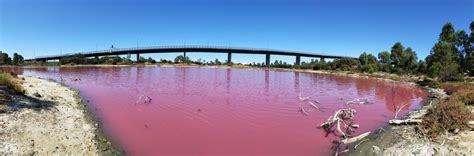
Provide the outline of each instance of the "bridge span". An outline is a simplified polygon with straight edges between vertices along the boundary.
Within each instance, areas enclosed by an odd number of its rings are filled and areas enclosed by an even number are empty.
[[[305,57],[320,58],[322,59],[327,58],[333,59],[342,58],[352,58],[354,57],[345,56],[322,54],[312,53],[299,51],[281,50],[270,49],[250,48],[231,47],[221,46],[155,46],[151,47],[124,48],[119,49],[113,48],[107,50],[101,50],[81,52],[77,52],[68,54],[58,55],[43,56],[37,57],[31,59],[27,59],[24,61],[39,61],[56,60],[77,55],[81,55],[85,57],[95,57],[104,56],[119,55],[136,54],[137,61],[141,54],[158,53],[171,53],[182,52],[185,57],[187,52],[217,53],[228,53],[227,60],[228,63],[232,62],[232,53],[243,54],[262,54],[266,56],[265,62],[268,67],[270,64],[270,55],[277,55],[294,56],[296,57],[295,64],[299,65],[301,61],[301,57]]]

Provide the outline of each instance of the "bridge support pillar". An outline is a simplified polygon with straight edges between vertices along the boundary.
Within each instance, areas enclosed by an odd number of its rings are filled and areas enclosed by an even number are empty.
[[[301,61],[300,58],[301,60],[301,56],[297,55],[296,58],[295,65],[300,65]]]
[[[183,55],[185,59],[186,57],[186,52],[183,52]]]
[[[232,53],[230,52],[228,52],[227,61],[228,64],[231,64],[232,62]]]
[[[270,55],[268,52],[266,55],[266,60],[265,65],[268,67],[270,67]]]
[[[140,55],[138,52],[136,55],[136,62],[139,63],[140,59],[139,61]]]

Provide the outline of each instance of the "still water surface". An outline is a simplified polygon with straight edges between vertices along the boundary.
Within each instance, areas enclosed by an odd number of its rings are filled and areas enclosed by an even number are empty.
[[[420,89],[399,83],[385,82],[380,80],[291,72],[284,72],[260,70],[187,67],[27,67],[18,72],[23,74],[55,79],[77,89],[88,102],[89,107],[103,123],[106,132],[130,155],[327,155],[331,154],[332,141],[338,138],[333,135],[328,135],[317,127],[338,109],[344,108],[347,101],[366,96],[372,104],[351,107],[358,110],[354,121],[360,125],[355,134],[359,134],[368,131],[376,131],[394,117],[396,105],[409,103],[400,114],[405,114],[410,110],[419,108],[422,101],[427,98],[427,93]],[[321,111],[305,106],[308,116],[299,111],[298,95],[307,96],[320,102]],[[151,103],[144,102],[144,96],[151,97]]]

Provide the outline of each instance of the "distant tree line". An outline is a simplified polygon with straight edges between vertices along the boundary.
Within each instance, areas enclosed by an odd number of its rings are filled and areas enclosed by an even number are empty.
[[[276,61],[270,65],[271,67],[288,68],[295,68],[319,70],[330,70],[355,71],[371,73],[380,71],[383,72],[401,74],[425,74],[431,77],[436,78],[442,81],[457,81],[462,80],[465,75],[474,76],[474,21],[470,23],[470,36],[463,30],[456,31],[451,23],[446,23],[443,27],[438,40],[433,47],[430,53],[425,60],[419,60],[415,51],[409,47],[405,48],[400,42],[395,43],[391,48],[390,52],[386,51],[379,52],[377,57],[369,53],[363,52],[357,59],[347,58],[334,59],[332,62],[327,62],[323,59],[317,60],[312,59],[310,62],[304,62],[300,65],[290,65],[285,62]],[[265,63],[251,63],[250,66],[265,66]]]
[[[303,62],[299,65],[295,65],[284,62],[280,60],[276,60],[268,66],[278,68],[291,68],[321,70],[329,70],[354,71],[370,73],[377,72],[382,72],[400,74],[409,74],[420,75],[424,74],[442,81],[453,81],[462,80],[465,75],[474,76],[474,21],[470,23],[470,35],[463,30],[456,31],[451,23],[447,23],[443,26],[437,42],[434,45],[429,55],[423,60],[419,60],[415,51],[410,47],[406,47],[400,42],[395,43],[389,51],[385,51],[379,52],[376,56],[370,53],[364,52],[356,59],[350,58],[341,58],[330,61],[323,59],[313,59],[309,62]],[[195,62],[189,58],[182,55],[177,56],[174,60],[170,60],[160,59],[158,62],[150,57],[148,58],[141,57],[135,62],[130,59],[130,54],[125,57],[113,56],[109,56],[97,58],[87,58],[80,54],[69,57],[60,59],[60,64],[126,64],[141,63],[182,64],[215,65],[232,65],[232,63],[222,62],[217,59],[210,61],[199,59]],[[23,60],[22,56],[15,53],[12,61],[7,54],[2,54],[1,64],[22,64]],[[266,63],[254,63],[247,64],[254,67],[266,67]]]
[[[12,58],[6,53],[2,53],[4,52],[0,51],[0,65],[22,65],[24,64],[24,60],[23,56],[17,53],[15,53],[13,54],[13,58]]]

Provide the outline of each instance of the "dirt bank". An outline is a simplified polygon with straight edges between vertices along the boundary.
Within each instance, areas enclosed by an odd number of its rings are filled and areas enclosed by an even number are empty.
[[[447,133],[434,140],[429,139],[419,135],[417,125],[392,125],[378,131],[376,135],[374,135],[355,146],[350,149],[349,155],[428,155],[474,155],[474,131],[459,132],[458,134],[449,134]],[[404,119],[421,119],[427,110],[438,103],[442,99],[447,97],[443,90],[427,88],[427,89],[433,96],[423,108],[417,111],[410,112]]]
[[[103,136],[98,128],[98,126],[88,112],[86,107],[79,96],[77,92],[58,83],[33,77],[24,77],[22,85],[26,92],[25,96],[12,93],[7,93],[12,96],[12,100],[4,113],[0,113],[0,155],[108,155],[119,154]],[[2,91],[9,92],[7,89],[3,88]]]

